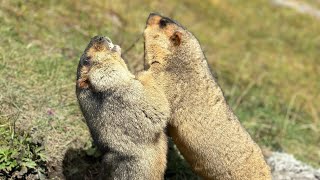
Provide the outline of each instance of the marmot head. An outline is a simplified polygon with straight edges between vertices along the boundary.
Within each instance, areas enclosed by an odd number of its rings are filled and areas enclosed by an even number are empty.
[[[108,67],[117,62],[119,63],[119,60],[121,60],[121,48],[117,45],[113,45],[112,41],[107,37],[101,36],[96,36],[91,39],[91,40],[81,57],[80,60],[78,68],[77,79],[77,87],[81,89],[85,89],[90,87],[91,82],[90,81],[90,74],[93,74],[94,72],[98,72],[97,70]]]
[[[145,57],[147,61],[148,65],[169,70],[173,66],[179,66],[181,67],[185,65],[193,64],[196,62],[190,62],[190,60],[195,58],[202,59],[203,55],[201,48],[197,39],[187,30],[181,25],[177,22],[167,17],[165,17],[155,13],[151,13],[148,18],[146,23],[146,27],[144,32],[145,44]]]

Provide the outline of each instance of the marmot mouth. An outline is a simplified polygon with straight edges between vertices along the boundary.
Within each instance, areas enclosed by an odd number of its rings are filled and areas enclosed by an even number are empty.
[[[158,61],[153,61],[152,60],[151,65],[158,64],[162,64]]]

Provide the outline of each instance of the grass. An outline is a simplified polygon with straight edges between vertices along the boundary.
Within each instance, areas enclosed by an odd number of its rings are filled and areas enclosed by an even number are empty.
[[[127,1],[61,1],[29,1],[16,0],[0,2],[0,35],[0,126],[14,123],[18,132],[26,132],[33,138],[42,142],[47,158],[49,172],[58,172],[67,149],[86,149],[90,143],[90,137],[78,107],[75,95],[75,75],[78,59],[91,37],[97,34],[107,35],[115,42],[121,45],[123,50],[127,48],[141,35],[149,12],[156,11],[174,18],[184,25],[198,37],[205,52],[211,67],[216,74],[229,103],[252,136],[260,145],[274,150],[292,153],[300,159],[320,168],[320,108],[320,85],[319,81],[320,73],[320,25],[318,20],[290,9],[276,7],[267,0],[247,2],[243,0],[231,1],[212,0],[197,2],[187,0],[182,2],[176,1],[157,2],[145,0]],[[143,37],[125,56],[132,70],[141,70],[143,59]]]
[[[27,134],[22,133],[18,134],[11,128],[7,125],[8,126],[0,126],[0,136],[2,140],[0,146],[1,146],[0,153],[0,177],[9,177],[13,179],[37,179],[41,178],[46,177],[46,158],[44,150],[40,142],[38,142]]]

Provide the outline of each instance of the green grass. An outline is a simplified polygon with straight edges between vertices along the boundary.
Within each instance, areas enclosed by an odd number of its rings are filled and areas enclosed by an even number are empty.
[[[46,165],[46,158],[44,150],[40,142],[38,142],[27,134],[25,132],[24,134],[20,132],[20,134],[15,132],[13,127],[11,129],[9,124],[0,127],[0,136],[2,140],[0,143],[0,177],[9,177],[13,179],[37,179],[41,178],[46,177],[47,170]]]
[[[218,80],[224,91],[229,103],[255,140],[261,145],[272,149],[292,153],[302,160],[318,167],[320,166],[320,108],[320,60],[320,24],[318,20],[286,8],[275,7],[267,0],[258,1],[232,0],[228,1],[216,0],[196,2],[189,0],[181,2],[175,1],[157,2],[144,0],[128,1],[62,1],[29,1],[16,0],[0,2],[0,93],[0,126],[14,122],[18,131],[29,133],[35,139],[40,139],[44,147],[50,168],[59,167],[66,151],[71,148],[85,149],[90,143],[90,137],[78,107],[75,95],[75,73],[79,57],[92,36],[99,34],[107,35],[125,51],[142,33],[149,12],[156,11],[174,18],[195,34],[200,41],[212,69],[218,76]],[[132,70],[142,70],[143,54],[143,38],[125,55]]]

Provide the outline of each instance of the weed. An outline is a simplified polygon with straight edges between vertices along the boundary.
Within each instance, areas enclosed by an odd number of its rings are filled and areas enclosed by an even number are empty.
[[[0,128],[0,178],[23,179],[29,178],[34,179],[43,179],[47,176],[46,159],[44,148],[39,142],[34,142],[30,135],[23,133],[15,133],[14,128],[8,128],[9,125],[1,125]]]

